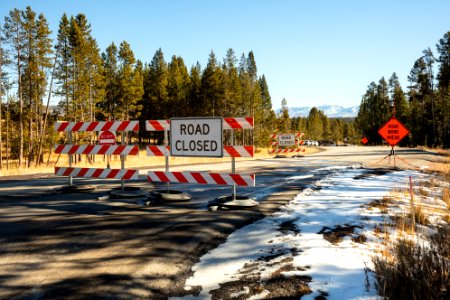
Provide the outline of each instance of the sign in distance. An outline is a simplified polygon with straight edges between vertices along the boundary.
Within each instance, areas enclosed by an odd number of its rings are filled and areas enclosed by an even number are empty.
[[[171,156],[207,157],[223,157],[223,151],[222,130],[223,122],[222,118],[218,117],[216,118],[212,117],[210,118],[172,118],[170,121],[170,144]]]
[[[400,142],[404,137],[408,135],[409,131],[401,122],[394,117],[392,117],[389,121],[384,124],[378,131],[378,132],[382,137],[389,145],[394,146]]]
[[[110,131],[101,131],[98,138],[98,141],[100,145],[115,145],[116,143],[116,137],[114,132]]]
[[[295,145],[295,135],[291,134],[279,134],[278,137],[278,145],[281,146],[291,146]]]

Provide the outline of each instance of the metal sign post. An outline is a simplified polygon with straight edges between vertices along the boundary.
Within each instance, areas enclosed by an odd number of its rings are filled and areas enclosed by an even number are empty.
[[[396,145],[406,136],[409,134],[409,130],[398,120],[394,116],[386,122],[378,131],[379,135],[391,146],[390,154],[386,156],[383,160],[389,157],[389,165],[391,156],[393,157],[394,163],[394,167],[396,167],[396,163],[395,159],[396,157],[394,147]],[[404,160],[399,157],[399,159]]]
[[[73,154],[68,154],[69,166],[69,168],[72,168],[73,156]],[[71,146],[72,142],[72,132],[70,131],[68,133],[68,137],[69,143]],[[69,186],[72,187],[73,185],[73,176],[69,176]]]
[[[125,168],[125,155],[120,155],[121,163],[121,170],[123,171]],[[125,136],[125,131],[122,131],[121,138],[121,145],[125,145],[125,140],[124,142]],[[123,179],[121,179],[121,191],[124,191],[125,187],[125,183]]]
[[[168,132],[166,129],[164,132],[164,146],[166,146],[167,147],[169,142],[168,139]],[[169,172],[169,156],[165,156],[165,171],[168,172]],[[167,189],[167,193],[171,192],[170,191],[170,182],[167,182],[166,185]]]
[[[233,155],[231,161],[232,166],[231,171],[232,174],[236,174],[235,162],[235,158]],[[236,200],[236,186],[237,185],[233,184],[232,189],[232,200]],[[234,130],[231,130],[231,142],[232,146],[235,146]]]

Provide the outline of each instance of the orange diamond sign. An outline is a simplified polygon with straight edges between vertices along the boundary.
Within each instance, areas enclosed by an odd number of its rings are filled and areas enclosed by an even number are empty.
[[[407,135],[408,135],[409,131],[401,122],[394,117],[392,117],[387,123],[378,130],[378,132],[383,138],[383,139],[387,141],[389,145],[394,146],[398,143]]]

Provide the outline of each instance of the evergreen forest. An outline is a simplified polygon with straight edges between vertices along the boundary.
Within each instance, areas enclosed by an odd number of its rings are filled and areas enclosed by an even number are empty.
[[[401,87],[396,73],[392,74],[388,80],[383,77],[377,83],[371,82],[362,98],[358,115],[355,121],[355,125],[359,132],[368,139],[370,144],[379,144],[383,141],[376,131],[394,115],[411,133],[399,143],[404,146],[421,146],[445,148],[450,148],[450,30],[436,43],[436,53],[429,48],[425,49],[420,57],[413,64],[407,79],[409,84],[406,91]]]
[[[72,16],[62,15],[57,32],[53,36],[44,14],[35,12],[30,6],[23,10],[13,9],[0,22],[0,169],[4,166],[3,158],[15,160],[19,167],[37,165],[45,161],[44,153],[49,153],[59,138],[52,127],[56,121],[93,121],[140,120],[142,130],[135,136],[141,141],[149,136],[144,127],[144,120],[194,116],[254,117],[255,127],[251,137],[255,145],[264,147],[268,145],[270,132],[304,131],[307,139],[343,141],[357,144],[363,136],[367,136],[371,144],[380,144],[381,140],[376,131],[394,114],[394,98],[396,117],[410,129],[411,133],[401,144],[406,145],[420,145],[449,148],[450,139],[449,117],[450,81],[450,31],[438,41],[436,55],[428,47],[413,65],[409,79],[408,91],[404,93],[395,72],[387,82],[382,77],[377,84],[372,81],[362,99],[357,119],[330,119],[316,108],[311,109],[308,118],[291,118],[288,111],[287,100],[283,98],[281,111],[277,115],[273,109],[268,83],[264,75],[259,76],[254,51],[238,55],[232,48],[228,49],[224,58],[220,60],[211,50],[205,67],[198,64],[187,66],[181,56],[165,57],[162,49],[157,49],[149,62],[136,59],[131,45],[126,41],[113,41],[104,49],[100,49],[91,31],[91,25],[83,13]]]

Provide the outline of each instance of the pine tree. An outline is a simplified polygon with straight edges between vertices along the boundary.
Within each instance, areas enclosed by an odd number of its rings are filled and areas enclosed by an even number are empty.
[[[183,60],[181,57],[177,57],[174,55],[171,61],[168,66],[168,105],[167,110],[170,116],[175,117],[179,117],[187,115],[188,105],[188,101],[189,87],[190,81],[188,72]]]
[[[279,130],[283,133],[287,133],[291,129],[290,126],[291,125],[290,122],[289,111],[287,103],[287,101],[284,97],[281,102],[281,109],[278,122],[279,124]]]
[[[0,22],[0,171],[3,167],[3,124],[2,120],[3,116],[2,108],[3,104],[3,96],[5,93],[5,85],[7,73],[4,70],[4,65],[6,61],[6,54],[3,48],[3,43],[2,45],[3,37],[3,32],[2,27]]]
[[[149,102],[145,104],[147,108],[148,114],[147,118],[152,119],[171,118],[165,110],[165,107],[167,107],[168,99],[167,84],[168,86],[168,67],[165,61],[163,52],[160,47],[155,53],[149,68],[148,80],[146,80],[147,84],[144,89],[147,96],[148,96]]]
[[[201,80],[201,91],[203,99],[202,101],[205,105],[206,110],[204,114],[206,116],[221,116],[223,111],[224,97],[224,88],[221,69],[218,64],[216,57],[213,51],[211,51],[206,68],[203,72]]]
[[[340,119],[334,119],[332,120],[331,121],[331,129],[330,127],[332,137],[336,144],[337,146],[339,142],[343,137],[344,136],[343,129],[343,125]]]
[[[71,76],[71,72],[72,68],[73,60],[70,44],[70,23],[68,18],[66,14],[64,13],[61,19],[59,26],[57,38],[57,43],[55,47],[56,51],[57,59],[57,63],[56,68],[55,77],[57,81],[57,87],[55,91],[55,95],[60,96],[63,100],[63,106],[65,109],[65,114],[68,118],[73,117],[72,111],[70,108],[70,104],[71,86],[69,83]]]
[[[430,145],[432,142],[430,131],[429,130],[431,113],[430,96],[432,92],[430,89],[431,85],[427,65],[423,57],[416,60],[408,78],[410,82],[409,93],[411,112],[411,135],[413,144],[418,145]]]
[[[272,103],[268,85],[266,79],[263,74],[258,81],[260,89],[261,95],[261,107],[258,109],[261,113],[261,119],[259,123],[260,129],[260,135],[258,139],[260,145],[267,145],[269,141],[269,136],[274,126],[272,125],[276,123],[276,117],[274,112],[272,108]],[[298,130],[299,126],[295,126],[291,128],[295,128]]]
[[[313,107],[310,111],[307,120],[307,129],[308,137],[311,139],[316,140],[320,140],[322,137],[323,130],[323,126],[321,117],[320,112],[316,107]]]
[[[437,51],[438,55],[437,61],[439,64],[437,76],[438,82],[439,99],[438,108],[438,115],[439,125],[437,129],[437,133],[441,140],[441,144],[445,148],[450,148],[450,31],[448,31],[439,41],[437,45]]]
[[[118,54],[120,68],[119,73],[119,103],[121,103],[120,112],[121,110],[122,120],[129,120],[130,114],[132,111],[135,118],[139,117],[139,113],[141,109],[140,100],[144,92],[143,87],[143,80],[142,76],[138,70],[134,69],[136,62],[132,51],[129,44],[125,41],[123,41],[120,46]]]
[[[47,74],[52,65],[50,55],[53,53],[52,48],[52,41],[50,38],[51,31],[49,29],[47,21],[42,13],[36,19],[36,14],[29,6],[22,12],[23,24],[25,35],[24,62],[23,82],[24,86],[23,92],[24,100],[26,107],[28,122],[28,164],[29,166],[37,155],[39,138],[42,133],[43,121],[42,117],[43,113],[43,98],[46,92],[47,82]]]
[[[191,67],[189,74],[190,78],[189,97],[188,116],[202,116],[202,107],[203,109],[202,102],[203,98],[201,95],[201,66],[197,61],[196,65]]]
[[[102,98],[103,94],[103,79],[101,75],[102,69],[98,46],[95,40],[91,35],[91,26],[88,22],[85,14],[79,14],[75,17],[70,18],[69,38],[71,54],[73,61],[71,68],[71,77],[70,81],[71,89],[71,96],[74,110],[73,112],[77,119],[81,121],[93,120],[95,117],[95,102]]]
[[[410,117],[408,104],[406,99],[405,94],[401,86],[398,78],[395,72],[394,72],[388,81],[388,85],[390,97],[390,105],[396,118],[406,126],[409,127],[409,123]],[[409,138],[407,137],[400,142],[404,145],[409,143]]]
[[[113,41],[106,49],[104,53],[102,53],[103,66],[103,70],[105,79],[105,97],[104,102],[100,103],[102,111],[104,111],[106,116],[108,120],[115,120],[116,106],[118,105],[119,85],[118,55],[118,50]]]
[[[19,109],[18,113],[19,117],[19,151],[18,153],[19,167],[23,166],[24,134],[23,97],[22,67],[22,54],[25,49],[25,32],[23,26],[22,14],[18,9],[14,9],[9,12],[9,15],[5,17],[4,28],[3,30],[6,44],[9,45],[13,53],[14,62],[11,63],[14,67],[16,71],[17,77],[19,104]]]
[[[242,102],[242,88],[236,65],[237,60],[234,52],[232,48],[228,49],[227,54],[222,67],[224,76],[224,110],[231,116],[239,115],[240,108],[238,107]]]

